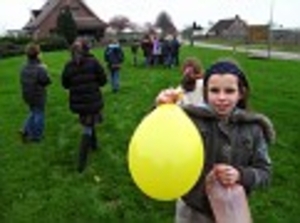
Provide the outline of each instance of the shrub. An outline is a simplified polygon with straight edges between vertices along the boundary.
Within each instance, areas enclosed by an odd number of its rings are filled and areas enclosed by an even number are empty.
[[[19,45],[14,43],[14,42],[7,40],[2,40],[0,43],[0,58],[5,58],[15,56],[22,55],[24,51],[24,45]]]
[[[41,39],[36,42],[40,45],[42,51],[46,52],[60,50],[68,48],[68,44],[65,39],[65,38],[60,36],[54,35],[53,36]]]

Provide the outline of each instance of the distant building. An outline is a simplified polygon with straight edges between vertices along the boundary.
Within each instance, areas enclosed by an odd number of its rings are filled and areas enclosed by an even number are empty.
[[[56,33],[56,27],[57,19],[60,13],[66,6],[70,7],[72,14],[77,26],[78,35],[87,36],[93,36],[98,39],[103,37],[106,26],[107,26],[105,22],[98,18],[94,12],[89,8],[83,0],[47,0],[40,10],[31,10],[31,17],[28,23],[24,26],[23,30],[27,31],[28,34],[32,35],[33,38],[37,39],[49,36],[52,34]]]
[[[248,28],[248,39],[249,43],[265,42],[268,41],[269,35],[269,25],[249,25]]]
[[[27,35],[26,31],[17,29],[12,30],[11,28],[10,30],[6,30],[6,31],[5,35],[9,37],[17,37],[15,38],[23,36],[27,36]]]
[[[190,31],[187,32],[190,32],[190,37],[197,38],[195,39],[199,38],[202,38],[204,35],[204,29],[201,25],[196,23],[197,22],[193,22],[193,24]]]
[[[276,28],[278,29],[272,29],[272,34],[271,32],[272,37],[272,41],[275,43],[282,44],[287,44],[300,45],[300,30],[294,29],[280,28]]]
[[[227,19],[219,20],[215,25],[211,27],[207,33],[208,38],[209,37],[213,37],[225,39],[238,39],[242,40],[247,38],[248,32],[248,28],[247,23],[243,20],[237,15],[232,19]]]
[[[272,28],[270,31],[268,23],[267,25],[249,25],[248,30],[248,39],[250,43],[261,43],[269,41],[269,34],[271,39],[272,43],[277,44],[290,44],[299,45],[300,43],[300,30],[285,28],[279,27],[281,28]]]

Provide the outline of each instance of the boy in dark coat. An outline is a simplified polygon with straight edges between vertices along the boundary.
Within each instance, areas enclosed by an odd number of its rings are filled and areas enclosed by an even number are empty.
[[[28,106],[29,107],[30,113],[27,119],[23,128],[20,132],[22,137],[23,142],[31,141],[36,142],[40,141],[43,135],[45,118],[44,113],[46,101],[46,95],[47,93],[46,88],[51,82],[45,65],[41,61],[39,57],[40,51],[40,47],[35,44],[29,44],[26,49],[27,63],[23,67],[20,73],[20,80],[22,89],[22,93],[23,99]]]

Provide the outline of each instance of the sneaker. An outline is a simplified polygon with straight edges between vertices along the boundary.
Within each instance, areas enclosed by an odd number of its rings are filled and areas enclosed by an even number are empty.
[[[28,139],[30,142],[37,143],[41,142],[41,138],[30,138]]]
[[[19,129],[19,134],[21,138],[21,141],[24,143],[31,143],[29,142],[37,143],[41,142],[42,138],[43,137],[37,138],[33,138],[29,136],[27,132],[25,132],[22,128],[20,131]]]
[[[25,131],[22,129],[21,128],[18,132],[21,138],[21,141],[24,143],[30,142],[29,141],[26,131]]]

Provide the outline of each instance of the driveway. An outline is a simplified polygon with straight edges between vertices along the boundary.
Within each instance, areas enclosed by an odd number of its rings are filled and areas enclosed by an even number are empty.
[[[270,56],[270,57],[275,59],[290,60],[296,60],[300,61],[300,52],[298,53],[287,52],[271,50],[268,52],[267,50],[257,49],[249,49],[242,47],[237,47],[236,50],[237,52],[248,53],[249,57],[249,58],[266,59]],[[232,51],[234,47],[230,46],[226,46],[224,45],[207,43],[199,41],[195,41],[194,44],[196,46],[207,48],[217,49],[222,50],[228,50]],[[190,42],[186,42],[187,45]]]

